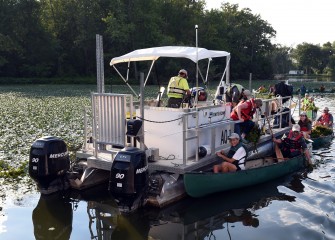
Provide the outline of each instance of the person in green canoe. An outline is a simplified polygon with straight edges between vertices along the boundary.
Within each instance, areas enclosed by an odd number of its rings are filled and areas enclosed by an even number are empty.
[[[294,124],[291,130],[283,135],[281,139],[275,139],[277,138],[273,137],[273,142],[280,145],[279,146],[282,153],[285,158],[291,158],[295,157],[304,153],[306,158],[308,162],[308,164],[312,165],[311,157],[306,144],[305,138],[303,137],[303,133],[301,132],[301,128],[299,124]]]
[[[213,167],[213,171],[214,173],[223,172],[233,172],[246,169],[245,168],[245,162],[247,155],[247,153],[245,148],[240,141],[240,136],[236,133],[232,133],[229,137],[230,142],[231,146],[229,152],[226,154],[222,151],[216,153],[217,155],[218,156],[224,160],[222,163]]]

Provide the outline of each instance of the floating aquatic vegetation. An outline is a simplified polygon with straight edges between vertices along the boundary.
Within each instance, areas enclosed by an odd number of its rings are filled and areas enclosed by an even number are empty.
[[[333,132],[333,130],[332,129],[325,126],[319,125],[321,126],[316,126],[312,129],[311,136],[312,138],[316,138],[322,136],[327,136],[332,134]]]

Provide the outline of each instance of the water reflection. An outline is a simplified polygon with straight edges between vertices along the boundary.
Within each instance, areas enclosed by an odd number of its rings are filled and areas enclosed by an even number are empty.
[[[57,194],[52,196],[41,196],[35,209],[33,210],[32,217],[34,228],[34,234],[36,239],[61,240],[65,240],[69,239],[72,231],[72,224],[73,216],[72,205],[69,200]]]
[[[215,230],[227,231],[229,235],[229,230],[237,224],[246,227],[257,228],[262,224],[259,219],[256,210],[266,207],[273,201],[295,201],[295,197],[278,191],[277,186],[285,181],[285,177],[271,182],[243,189],[231,191],[199,199],[188,198],[164,209],[148,208],[143,208],[131,214],[121,214],[113,198],[109,196],[95,200],[91,199],[87,201],[87,211],[89,222],[81,224],[88,226],[91,239],[127,240],[134,239],[138,240],[157,239],[193,239],[216,238],[215,234]],[[37,205],[33,212],[33,218],[34,230],[36,239],[70,239],[72,229],[73,213],[77,209],[73,206],[79,201],[57,195],[52,197],[45,197],[41,196]],[[301,182],[301,178],[293,179],[294,182]]]

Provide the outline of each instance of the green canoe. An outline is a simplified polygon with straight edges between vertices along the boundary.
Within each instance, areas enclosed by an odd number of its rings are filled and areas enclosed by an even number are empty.
[[[185,189],[188,195],[195,198],[204,196],[233,189],[241,188],[269,181],[274,179],[297,171],[305,166],[306,162],[304,155],[302,155],[280,162],[275,162],[275,159],[269,158],[259,159],[248,161],[246,164],[246,170],[239,171],[235,172],[225,173],[201,172],[189,172],[184,174],[184,183]]]
[[[313,148],[319,148],[331,143],[332,137],[333,139],[333,134],[329,134],[331,135],[316,137],[318,138],[311,138],[312,142],[313,140],[312,144]]]

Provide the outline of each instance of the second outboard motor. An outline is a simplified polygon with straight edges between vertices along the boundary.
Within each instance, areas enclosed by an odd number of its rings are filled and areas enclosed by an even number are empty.
[[[134,147],[129,147],[121,150],[115,157],[112,165],[109,186],[109,191],[113,196],[120,206],[124,206],[128,207],[128,211],[138,207],[135,205],[142,204],[138,201],[144,196],[148,183],[148,164],[146,156],[145,151],[139,149]]]
[[[36,182],[42,193],[49,193],[64,189],[65,188],[64,184],[65,174],[69,170],[70,166],[70,162],[69,155],[66,144],[62,139],[55,137],[51,136],[47,136],[36,140],[32,145],[30,150],[29,165],[29,174],[32,179]],[[55,185],[53,184],[57,182],[61,182],[61,189],[49,189],[50,185]]]

